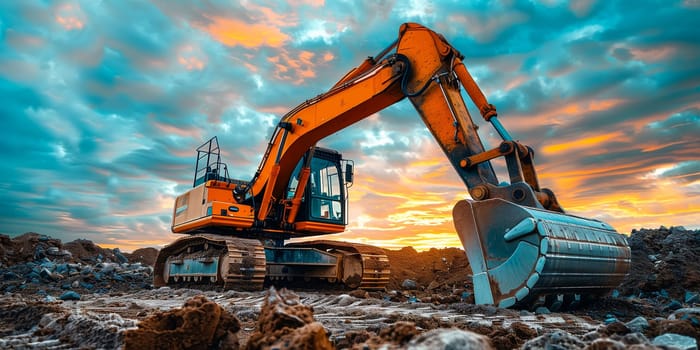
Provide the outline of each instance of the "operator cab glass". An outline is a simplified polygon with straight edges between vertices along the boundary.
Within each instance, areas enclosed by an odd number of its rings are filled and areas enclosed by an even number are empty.
[[[311,197],[310,216],[313,219],[320,219],[343,222],[343,213],[341,183],[340,173],[338,164],[325,159],[313,158],[311,165],[311,173],[309,185]]]
[[[312,221],[346,225],[346,209],[345,186],[341,165],[342,156],[338,152],[316,147],[310,165],[311,171],[305,192],[302,198],[302,204],[295,221]],[[288,185],[287,198],[292,198],[298,186],[299,175],[308,155],[308,152],[296,167]]]

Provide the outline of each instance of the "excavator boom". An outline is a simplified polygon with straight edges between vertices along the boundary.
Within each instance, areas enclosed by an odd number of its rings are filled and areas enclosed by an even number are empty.
[[[531,148],[514,140],[501,123],[495,107],[489,103],[463,63],[463,55],[439,34],[419,24],[407,23],[400,27],[397,40],[375,57],[371,57],[345,75],[328,91],[304,102],[283,116],[274,131],[256,173],[250,181],[233,180],[218,174],[221,164],[211,162],[214,139],[209,141],[208,153],[199,148],[198,161],[205,154],[207,160],[200,183],[196,174],[193,189],[176,200],[172,230],[177,233],[212,233],[244,239],[272,240],[274,244],[265,246],[266,277],[273,280],[295,277],[322,277],[330,281],[341,280],[348,285],[381,289],[388,279],[386,256],[376,249],[350,244],[333,244],[328,241],[282,246],[285,239],[342,232],[346,223],[346,184],[352,182],[351,162],[343,172],[339,153],[315,146],[318,141],[408,97],[473,198],[458,202],[453,212],[454,223],[472,267],[476,302],[506,307],[527,303],[546,295],[558,300],[585,293],[603,293],[619,284],[629,269],[630,250],[624,237],[607,224],[566,214],[551,190],[540,187],[534,164],[534,153]],[[198,277],[183,272],[182,261],[213,276],[217,269],[193,262],[220,254],[222,260],[245,260],[245,255],[233,257],[227,250],[249,243],[209,237],[206,241],[198,238],[181,240],[159,259],[160,285],[168,282],[176,270],[175,278]],[[464,101],[462,89],[503,140],[499,146],[486,151]],[[490,161],[505,158],[509,180],[500,182]],[[200,253],[210,247],[207,241],[225,253]],[[260,264],[249,263],[245,269],[259,272]],[[244,265],[230,265],[222,270],[233,271]],[[220,272],[216,279],[225,279]]]

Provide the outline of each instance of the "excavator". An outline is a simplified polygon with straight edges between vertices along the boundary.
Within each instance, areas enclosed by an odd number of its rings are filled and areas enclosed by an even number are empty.
[[[230,178],[215,136],[198,148],[193,188],[176,198],[173,211],[172,232],[185,235],[161,249],[154,267],[154,286],[179,285],[221,286],[225,289],[260,290],[265,285],[299,280],[307,286],[330,285],[380,291],[388,285],[391,264],[381,248],[363,244],[329,240],[303,240],[285,244],[289,240],[344,232],[348,221],[347,199],[348,189],[354,180],[354,163],[336,151],[318,146],[319,141],[408,97],[472,197],[458,201],[453,208],[453,223],[471,266],[475,303],[509,307],[545,300],[551,304],[574,303],[584,295],[602,295],[617,287],[629,271],[631,254],[626,238],[606,223],[565,213],[551,190],[540,186],[534,166],[534,150],[513,138],[499,121],[495,106],[489,103],[462,61],[465,57],[441,35],[419,24],[405,23],[400,26],[398,38],[376,56],[368,58],[347,73],[327,91],[302,103],[284,115],[276,126],[257,170],[250,181]],[[503,141],[497,147],[486,150],[463,99],[462,88]],[[508,181],[499,181],[492,163],[497,158],[505,159]]]

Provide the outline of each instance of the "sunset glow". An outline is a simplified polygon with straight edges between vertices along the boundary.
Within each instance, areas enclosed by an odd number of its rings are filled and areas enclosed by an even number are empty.
[[[497,106],[500,121],[515,139],[533,148],[540,186],[553,190],[566,213],[605,221],[626,235],[633,229],[678,225],[700,230],[700,36],[691,34],[700,15],[700,8],[690,2],[666,4],[604,1],[486,2],[416,1],[402,2],[326,2],[318,0],[219,2],[24,1],[0,3],[0,112],[4,133],[1,139],[0,232],[14,236],[31,230],[67,241],[82,238],[128,251],[145,246],[161,247],[178,237],[170,232],[173,199],[191,187],[197,146],[216,135],[231,178],[250,180],[254,175],[276,123],[287,111],[329,89],[350,70],[395,41],[401,23],[418,22],[439,32],[465,56],[463,60],[491,103]],[[461,245],[452,224],[451,210],[457,201],[469,198],[468,191],[409,102],[404,100],[320,141],[317,145],[337,150],[355,163],[355,182],[349,191],[349,223],[345,233],[324,237],[394,248],[412,246],[419,250]],[[502,139],[468,101],[470,111],[486,148],[498,147]],[[499,176],[504,167],[495,162]]]

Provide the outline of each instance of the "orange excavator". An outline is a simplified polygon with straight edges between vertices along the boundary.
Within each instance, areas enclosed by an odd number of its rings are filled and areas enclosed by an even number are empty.
[[[160,250],[155,266],[154,285],[218,285],[228,289],[262,289],[264,284],[300,280],[306,283],[343,284],[346,288],[383,289],[389,281],[390,264],[382,248],[327,239],[284,244],[291,239],[344,232],[347,223],[347,189],[353,181],[353,162],[345,159],[336,151],[316,146],[320,140],[406,98],[410,100],[473,198],[458,201],[453,210],[453,222],[471,265],[475,303],[510,307],[544,299],[554,303],[574,302],[581,296],[607,293],[620,283],[629,270],[631,252],[625,237],[603,222],[565,214],[552,191],[540,186],[535,170],[533,150],[513,139],[499,121],[495,106],[489,104],[462,61],[463,55],[441,35],[419,24],[407,23],[400,26],[398,39],[375,57],[370,57],[346,74],[328,91],[302,103],[283,116],[275,128],[257,171],[250,181],[231,179],[221,158],[217,137],[213,138],[198,148],[192,189],[177,197],[173,211],[172,232],[187,234]],[[462,88],[503,140],[498,147],[486,151],[464,102]],[[499,182],[491,161],[501,157],[505,159],[509,181]]]

